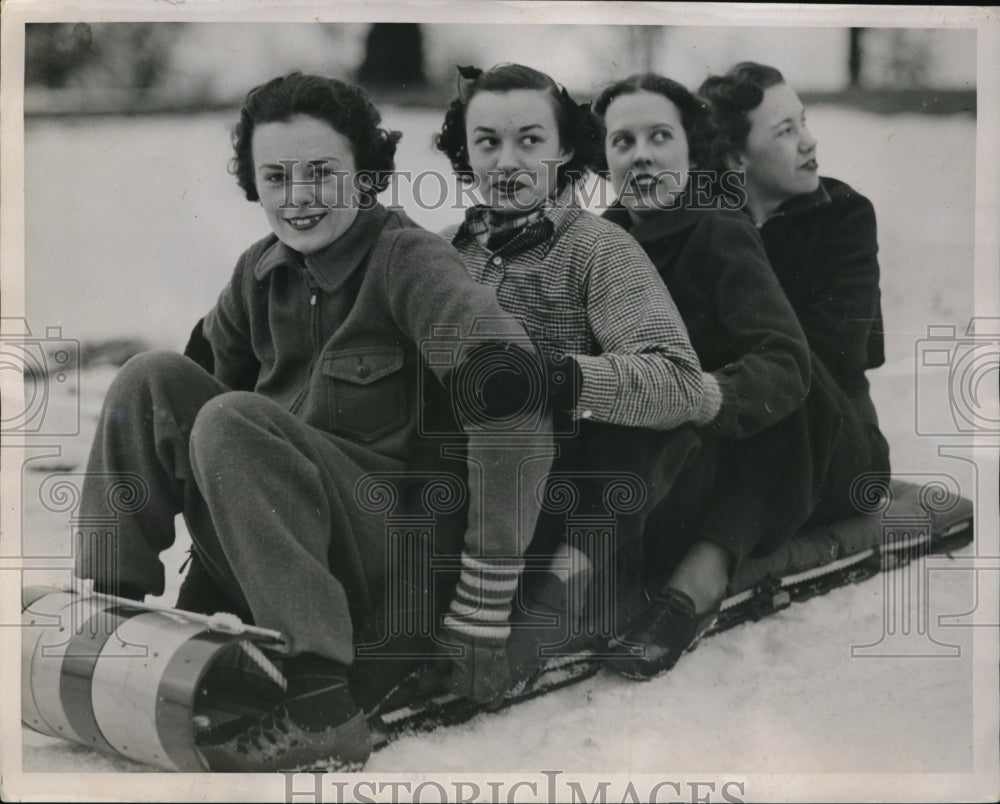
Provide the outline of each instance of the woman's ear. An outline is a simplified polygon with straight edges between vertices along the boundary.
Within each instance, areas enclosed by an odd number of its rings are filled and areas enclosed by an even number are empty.
[[[735,154],[725,154],[724,160],[728,169],[734,171],[744,169],[744,161],[741,155]]]

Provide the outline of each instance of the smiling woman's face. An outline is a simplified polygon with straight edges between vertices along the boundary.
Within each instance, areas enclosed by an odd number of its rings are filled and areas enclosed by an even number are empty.
[[[746,172],[746,189],[753,205],[762,210],[772,209],[789,198],[816,190],[819,183],[816,155],[816,140],[806,126],[804,107],[794,90],[784,82],[764,90],[762,103],[746,115],[751,127],[744,150],[737,155],[735,167]]]
[[[680,111],[672,101],[657,92],[639,91],[618,96],[610,103],[605,112],[605,151],[612,183],[622,204],[635,217],[673,207],[687,184],[689,169],[689,147]]]
[[[545,90],[517,89],[503,92],[483,91],[473,96],[466,110],[466,133],[469,162],[484,200],[495,212],[508,215],[522,214],[542,204],[557,191],[557,167],[573,157],[563,152],[553,105]]]
[[[306,115],[298,115],[285,122],[258,123],[253,132],[252,149],[256,187],[268,221],[277,237],[290,248],[307,255],[328,246],[346,232],[357,216],[360,200],[355,180],[356,166],[350,141],[325,122]]]

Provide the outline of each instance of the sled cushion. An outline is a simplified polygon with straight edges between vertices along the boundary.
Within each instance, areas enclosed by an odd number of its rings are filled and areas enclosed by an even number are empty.
[[[787,543],[768,555],[747,559],[736,571],[730,585],[730,594],[736,594],[758,586],[766,581],[813,570],[882,545],[884,539],[889,543],[908,538],[919,532],[929,533],[931,552],[940,538],[967,530],[970,541],[974,505],[966,498],[893,478],[889,485],[890,494],[879,511],[838,522],[812,526],[803,529]]]

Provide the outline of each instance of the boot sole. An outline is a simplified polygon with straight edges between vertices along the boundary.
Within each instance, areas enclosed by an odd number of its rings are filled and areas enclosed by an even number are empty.
[[[212,772],[235,772],[252,773],[259,772],[352,771],[361,770],[371,753],[371,734],[365,714],[359,711],[336,728],[332,745],[325,746],[320,757],[296,760],[295,755],[303,753],[302,749],[286,752],[290,755],[285,761],[279,758],[269,759],[255,765],[247,759],[234,756],[234,753],[215,746],[201,746],[199,750],[206,765]]]
[[[338,728],[338,743],[345,743],[345,750],[340,750],[323,760],[319,760],[283,770],[289,772],[308,772],[312,771],[333,772],[359,772],[364,766],[371,753],[371,733],[367,718],[364,711],[360,711]]]
[[[692,652],[698,645],[703,635],[715,625],[718,619],[717,614],[699,630],[699,632],[689,646],[684,649],[670,665],[656,670],[652,673],[643,672],[633,664],[622,666],[612,662],[611,667],[618,674],[625,678],[635,681],[649,681],[664,675],[673,668],[684,654]]]

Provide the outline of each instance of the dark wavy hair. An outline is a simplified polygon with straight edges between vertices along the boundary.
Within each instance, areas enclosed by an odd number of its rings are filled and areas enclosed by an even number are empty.
[[[241,109],[239,122],[233,127],[232,140],[235,154],[230,163],[230,170],[249,201],[258,201],[259,197],[255,182],[252,152],[252,138],[256,125],[271,122],[287,122],[296,115],[307,115],[328,124],[351,143],[357,171],[370,178],[370,183],[360,185],[364,196],[371,198],[386,189],[395,169],[394,154],[402,133],[379,127],[381,115],[360,87],[331,78],[294,71],[254,88],[248,93]]]
[[[589,104],[578,104],[548,75],[532,68],[517,64],[497,65],[486,72],[473,68],[460,67],[458,97],[449,105],[440,133],[434,137],[435,146],[449,158],[453,169],[463,182],[470,183],[473,179],[473,173],[469,160],[465,121],[467,105],[478,92],[504,92],[521,89],[541,90],[546,92],[553,106],[561,147],[565,151],[573,151],[572,159],[557,168],[556,183],[560,191],[570,182],[580,180],[589,172],[597,171],[604,156],[599,126],[590,111]]]
[[[752,62],[742,62],[732,67],[724,76],[709,76],[701,86],[698,92],[710,102],[716,134],[712,147],[712,166],[720,170],[725,169],[726,156],[737,154],[744,149],[752,125],[748,118],[748,113],[760,106],[766,89],[786,82],[780,71],[773,67]]]
[[[692,167],[704,167],[708,164],[715,135],[711,112],[707,102],[694,94],[678,82],[655,73],[643,73],[632,75],[609,86],[602,91],[594,105],[594,112],[602,123],[602,140],[604,136],[604,117],[609,106],[618,97],[644,91],[659,94],[673,103],[680,112],[681,122],[689,146],[689,160]],[[602,171],[607,171],[606,159],[602,164]],[[602,161],[605,154],[602,148]]]

